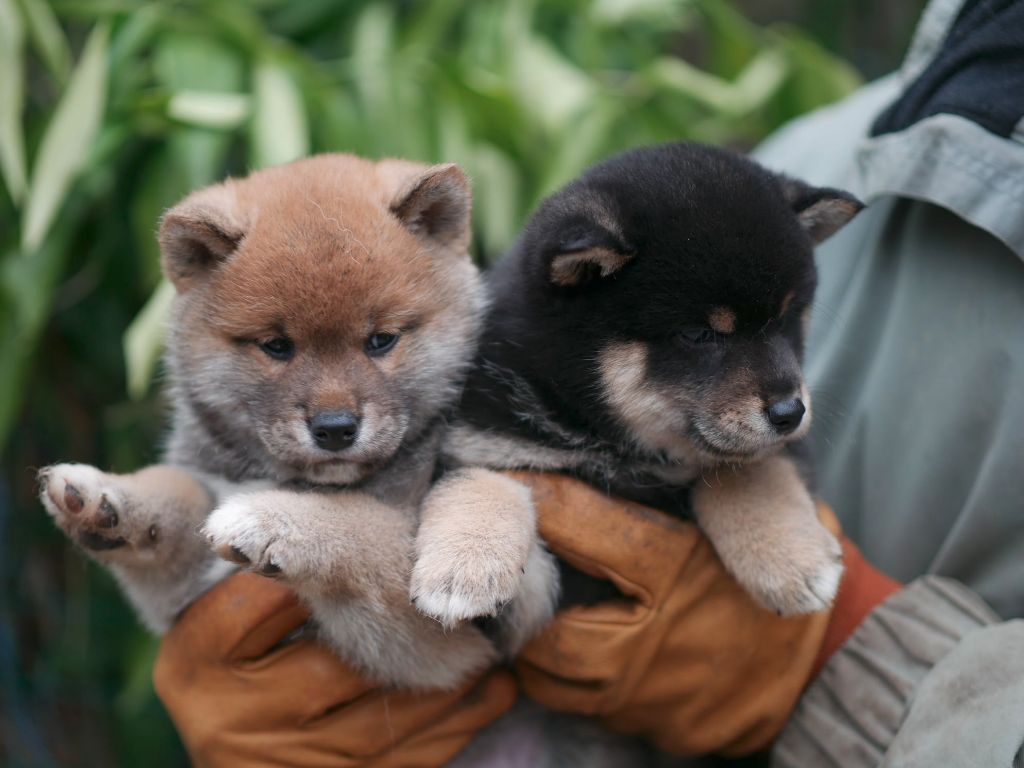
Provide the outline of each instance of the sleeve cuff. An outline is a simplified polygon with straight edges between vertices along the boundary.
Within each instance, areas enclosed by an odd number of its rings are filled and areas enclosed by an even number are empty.
[[[923,678],[971,632],[1000,620],[978,596],[957,582],[937,576],[920,578],[879,605],[831,658],[805,693],[772,751],[772,765],[777,767],[834,766],[878,766],[903,723],[916,691]]]

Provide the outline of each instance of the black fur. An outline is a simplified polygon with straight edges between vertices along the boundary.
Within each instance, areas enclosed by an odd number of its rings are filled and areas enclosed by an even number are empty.
[[[483,434],[513,436],[530,444],[587,454],[589,461],[561,468],[613,493],[678,514],[686,514],[686,485],[665,480],[659,469],[682,461],[632,439],[602,392],[598,360],[612,342],[641,342],[647,351],[646,381],[714,402],[741,375],[754,382],[748,395],[768,401],[800,389],[804,338],[802,318],[812,301],[816,280],[812,248],[860,210],[860,202],[838,190],[820,189],[774,174],[734,152],[690,143],[674,143],[631,151],[597,165],[539,205],[515,247],[488,275],[493,300],[477,363],[465,389],[460,410],[462,423]],[[598,248],[625,256],[610,274],[602,274],[603,261],[583,265],[572,285],[552,279],[553,259]],[[735,312],[735,332],[711,335],[711,342],[693,343],[707,329],[709,314],[721,306]],[[745,458],[706,444],[696,429],[683,436],[699,448],[706,466]]]

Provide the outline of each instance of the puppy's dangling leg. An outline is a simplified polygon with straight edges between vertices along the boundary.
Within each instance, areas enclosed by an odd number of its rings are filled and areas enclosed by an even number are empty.
[[[792,459],[784,455],[777,455],[766,459],[737,467],[722,467],[697,482],[692,491],[693,506],[699,525],[711,541],[726,568],[758,602],[782,615],[809,613],[827,609],[835,596],[843,570],[841,547],[835,536],[823,526],[818,517],[816,505],[800,476]]]
[[[107,474],[89,465],[68,463],[50,466],[39,472],[40,500],[59,528],[94,559],[112,570],[137,612],[150,629],[159,633],[166,630],[178,612],[222,574],[210,574],[209,569],[215,562],[198,530],[215,503],[201,482],[181,468],[158,464],[128,475]]]
[[[449,627],[467,619],[501,614],[503,651],[515,651],[547,622],[554,610],[558,585],[557,572],[553,559],[539,541],[536,528],[536,515],[529,489],[508,477],[482,469],[464,469],[451,474],[433,488],[422,504],[410,593],[418,609]]]

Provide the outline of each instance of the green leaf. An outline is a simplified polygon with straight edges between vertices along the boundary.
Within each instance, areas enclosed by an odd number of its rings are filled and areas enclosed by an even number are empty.
[[[277,7],[272,10],[270,25],[276,33],[293,37],[307,35],[313,32],[321,31],[345,13],[339,13],[338,0],[304,0],[300,2],[287,0],[283,2],[276,2]]]
[[[222,92],[217,93],[200,91],[182,90],[172,95],[168,103],[167,113],[170,118],[196,126],[218,129],[234,129],[243,123],[250,114],[250,98],[243,94]]]
[[[252,103],[248,95],[241,93],[244,77],[244,62],[236,50],[217,39],[174,34],[162,37],[156,52],[155,63],[158,78],[173,94],[168,105],[169,116],[190,124],[176,126],[166,140],[174,183],[166,185],[170,198],[162,201],[161,210],[192,189],[207,185],[224,173],[223,161],[233,136],[227,131],[239,126],[251,113]],[[154,219],[144,223],[147,228],[153,227]],[[179,179],[184,188],[177,188]]]
[[[30,35],[42,61],[60,85],[64,85],[67,81],[70,71],[71,56],[67,39],[61,28],[49,3],[44,0],[19,0],[24,13]]]
[[[619,116],[621,111],[620,100],[608,100],[595,104],[594,108],[584,113],[574,129],[565,133],[544,170],[539,192],[543,196],[551,193],[580,173],[590,164],[600,158],[600,148],[607,144],[610,127]]]
[[[783,28],[773,31],[792,62],[793,74],[791,88],[799,100],[797,107],[800,111],[806,111],[839,99],[855,90],[863,82],[858,72],[848,64],[825,50],[797,30]]]
[[[143,633],[136,635],[130,648],[126,649],[123,674],[124,684],[115,701],[115,705],[120,715],[128,722],[136,721],[143,713],[144,706],[153,696],[152,672],[160,647],[159,638]]]
[[[703,71],[678,58],[664,57],[654,62],[648,73],[656,85],[686,96],[717,112],[733,116],[743,115],[759,107],[773,96],[785,79],[789,68],[788,58],[778,49],[765,49],[759,53],[732,82]]]
[[[395,9],[381,3],[373,3],[366,6],[355,22],[352,35],[352,75],[355,89],[358,95],[368,145],[378,152],[389,143],[398,120],[392,105],[391,70],[397,59],[395,48]],[[381,130],[380,126],[388,126],[387,130]]]
[[[254,107],[252,125],[253,146],[252,150],[255,167],[263,167],[287,162],[309,154],[310,150],[308,125],[304,105],[298,87],[285,67],[275,62],[265,61],[257,64],[254,74]]]
[[[417,56],[431,57],[436,55],[437,51],[441,49],[445,36],[459,17],[465,15],[467,11],[466,3],[461,0],[433,0],[428,3],[418,3],[409,8],[416,14],[406,17],[402,36],[405,42],[403,47],[414,49]]]
[[[708,49],[708,69],[716,74],[729,78],[737,76],[740,71],[762,47],[760,30],[745,17],[728,0],[694,0],[693,5],[704,20],[702,34],[707,41]]]
[[[546,41],[532,34],[526,34],[516,47],[512,67],[512,82],[520,102],[531,112],[538,123],[551,132],[566,129],[570,122],[593,97],[596,88],[588,75],[566,59]]]
[[[107,50],[110,25],[101,22],[91,33],[79,62],[44,134],[36,157],[23,218],[22,251],[33,253],[42,243],[72,184],[85,162],[98,131],[105,108],[107,75]]]
[[[0,284],[3,297],[10,300],[6,306],[0,303],[0,358],[6,362],[0,367],[0,456],[21,406],[23,391],[30,372],[39,335],[49,313],[55,287],[65,266],[70,249],[71,234],[78,223],[81,207],[73,205],[70,213],[60,221],[52,234],[36,253],[9,253],[0,258]]]
[[[26,180],[24,137],[21,120],[24,103],[24,31],[20,13],[12,0],[0,0],[0,171],[9,194],[15,204],[20,203],[25,192]]]
[[[518,198],[521,191],[520,176],[515,163],[504,153],[493,146],[484,144],[478,147],[468,169],[473,177],[476,200],[474,207],[474,217],[483,236],[484,258],[488,261],[493,261],[510,246],[515,236],[517,226],[521,224],[517,219],[519,209]]]
[[[247,52],[253,53],[262,51],[267,45],[268,35],[263,22],[258,13],[257,3],[252,0],[206,0],[193,4],[202,10],[204,26],[219,39]]]
[[[686,5],[692,5],[692,0],[597,0],[591,5],[590,18],[596,23],[610,27],[614,27],[637,22],[660,27],[681,24]]]
[[[734,111],[738,112],[751,111],[762,106],[766,102],[773,97],[789,72],[789,62],[782,50],[769,48],[759,53],[743,70],[733,84]]]
[[[140,399],[146,394],[163,347],[166,322],[175,293],[174,285],[164,280],[159,285],[125,332],[123,338],[123,345],[127,371],[127,387],[129,395],[134,399]]]
[[[133,66],[132,57],[137,56],[166,22],[167,9],[160,5],[150,4],[132,12],[118,28],[110,46],[110,65],[115,72],[120,66]]]
[[[184,90],[221,92],[242,90],[244,75],[244,63],[237,51],[223,41],[209,37],[173,32],[161,36],[154,57],[154,68],[158,80],[172,91]]]

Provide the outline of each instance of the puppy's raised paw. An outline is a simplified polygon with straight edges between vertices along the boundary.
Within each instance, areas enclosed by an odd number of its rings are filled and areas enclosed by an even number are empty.
[[[418,610],[449,627],[467,619],[495,615],[517,594],[524,572],[524,567],[520,557],[505,559],[494,552],[460,547],[453,541],[453,546],[432,548],[420,553],[413,569],[410,590],[410,598]]]
[[[485,470],[469,469],[454,473],[433,489],[423,505],[415,547],[415,559],[410,586],[410,598],[420,611],[449,627],[467,619],[495,615],[517,595],[536,536],[535,512],[529,490],[518,482]]]
[[[759,561],[746,561],[742,568],[734,568],[734,574],[738,580],[759,603],[783,616],[813,613],[827,609],[835,598],[844,569],[841,546],[838,541],[827,529],[819,525],[800,532],[772,551],[761,550]]]
[[[127,491],[119,481],[118,476],[106,474],[91,466],[71,463],[55,465],[44,469],[38,475],[41,502],[58,526],[76,543],[100,560],[111,560],[116,550],[121,561],[130,560],[138,546],[156,543],[157,531],[140,530],[131,514],[133,505]]]
[[[204,526],[204,532],[210,545],[219,556],[244,568],[269,577],[301,580],[310,577],[308,552],[309,540],[308,532],[302,531],[289,513],[288,505],[289,495],[271,491],[236,495],[228,499],[211,513]]]

